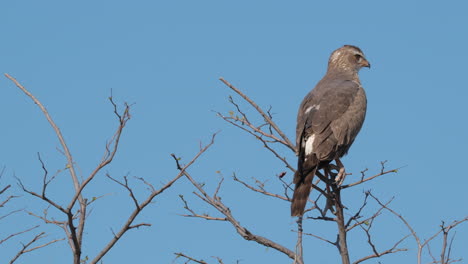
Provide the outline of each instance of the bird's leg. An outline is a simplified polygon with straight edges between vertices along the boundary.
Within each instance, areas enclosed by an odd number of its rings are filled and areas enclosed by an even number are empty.
[[[332,183],[333,181],[334,180],[330,180],[325,168],[323,168],[324,172],[325,175],[324,175],[317,170],[316,172],[316,176],[327,185]]]
[[[344,182],[346,175],[346,173],[345,168],[343,164],[339,158],[338,158],[336,159],[335,160],[337,165],[339,169],[339,171],[337,177],[335,179],[336,184],[339,186]]]

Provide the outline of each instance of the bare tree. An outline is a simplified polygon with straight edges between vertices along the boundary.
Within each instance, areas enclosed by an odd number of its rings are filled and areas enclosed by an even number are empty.
[[[433,261],[431,263],[449,264],[450,263],[461,261],[461,259],[453,259],[451,255],[452,246],[454,241],[455,235],[452,236],[449,242],[449,235],[450,231],[459,225],[463,223],[468,221],[468,216],[460,220],[455,220],[447,226],[443,220],[440,226],[440,229],[428,238],[423,240],[420,237],[415,230],[403,216],[392,209],[388,207],[388,204],[383,204],[378,198],[371,194],[369,195],[380,204],[382,208],[388,211],[401,220],[410,232],[410,234],[414,239],[416,243],[417,247],[417,263],[420,264],[422,263],[422,256],[424,248],[427,248],[427,251]],[[430,247],[430,243],[441,235],[442,245],[440,248],[439,258],[436,258],[431,251]]]
[[[297,239],[295,248],[291,249],[242,226],[228,206],[221,199],[221,187],[224,179],[221,179],[217,187],[211,195],[205,189],[204,185],[197,182],[194,177],[185,171],[185,175],[196,189],[195,195],[223,215],[219,217],[206,213],[201,214],[195,209],[189,206],[189,202],[181,195],[184,208],[187,212],[184,217],[200,218],[212,221],[224,221],[230,223],[241,237],[245,239],[273,249],[284,254],[298,264],[304,263],[303,254],[303,236],[313,237],[336,247],[344,264],[355,263],[360,263],[367,260],[398,252],[408,251],[400,245],[409,235],[403,235],[388,248],[382,250],[378,250],[371,232],[374,223],[383,212],[391,210],[388,206],[392,200],[382,204],[370,191],[364,193],[363,203],[353,213],[351,208],[344,206],[342,191],[346,189],[350,189],[373,180],[384,175],[397,173],[399,169],[386,169],[384,160],[381,164],[381,169],[372,176],[366,176],[367,169],[363,170],[360,177],[337,180],[338,166],[331,164],[316,175],[320,178],[313,185],[315,198],[309,198],[310,207],[306,208],[306,214],[316,214],[311,216],[297,217],[297,229],[292,231],[297,233]],[[271,108],[264,110],[253,100],[237,88],[221,77],[222,82],[239,96],[260,115],[262,122],[258,123],[253,122],[254,118],[241,108],[241,104],[237,103],[231,95],[229,101],[236,111],[229,111],[227,116],[218,111],[216,115],[230,124],[254,137],[281,163],[294,174],[295,168],[288,159],[285,151],[297,152],[296,147],[292,142],[273,120]],[[261,179],[253,178],[254,183],[250,183],[241,179],[234,174],[233,180],[241,184],[241,186],[260,194],[284,201],[291,201],[291,195],[292,189],[290,181],[283,178],[286,172],[278,173],[276,184],[282,185],[282,193],[270,191]],[[371,250],[370,254],[359,258],[351,262],[348,245],[347,234],[359,229],[367,238],[366,242]],[[336,223],[336,234],[334,240],[303,231],[303,224],[305,220],[332,222]],[[442,226],[439,232],[444,234],[444,245],[440,260],[432,263],[450,263],[450,249],[444,249],[453,244],[447,242],[448,232],[465,220],[455,222],[448,226]],[[378,203],[378,208],[366,218],[363,214],[363,210],[368,204],[369,196]],[[184,257],[189,262],[205,263],[178,252],[177,257]],[[433,237],[422,244],[417,238],[418,248],[422,249]],[[179,162],[175,158],[176,166],[181,169]],[[420,264],[420,253],[418,250],[418,264]],[[396,214],[403,220],[404,218]]]
[[[83,258],[82,248],[84,243],[83,234],[88,218],[90,205],[95,202],[97,198],[90,199],[84,196],[83,192],[93,181],[102,170],[112,162],[117,152],[122,133],[128,122],[131,118],[130,111],[131,106],[125,102],[123,110],[119,110],[111,95],[109,98],[114,114],[117,119],[117,127],[110,139],[105,145],[101,160],[87,177],[78,174],[75,168],[78,166],[59,128],[41,102],[14,78],[7,74],[5,76],[9,79],[35,103],[40,109],[53,129],[62,149],[60,150],[67,160],[66,170],[70,177],[70,181],[74,188],[74,193],[70,194],[67,201],[52,198],[53,194],[48,191],[48,187],[62,170],[50,176],[47,167],[38,153],[38,158],[43,172],[42,179],[42,187],[38,190],[32,190],[23,183],[21,179],[17,178],[19,185],[24,192],[43,201],[46,206],[41,214],[31,211],[27,212],[48,224],[54,225],[63,230],[72,253],[74,264],[88,263],[93,264],[98,263],[123,236],[128,231],[141,227],[151,226],[148,222],[135,222],[136,217],[159,195],[169,188],[184,175],[186,169],[192,165],[214,142],[214,135],[209,145],[201,146],[199,152],[184,166],[180,168],[180,172],[162,186],[156,187],[142,177],[135,179],[146,186],[149,192],[144,199],[138,200],[134,189],[126,176],[121,179],[114,178],[107,173],[106,177],[127,191],[133,203],[134,207],[124,224],[113,235],[98,254],[92,258]],[[40,233],[18,253],[18,256],[34,249],[28,249],[31,245],[44,237],[44,233]],[[49,213],[51,209],[63,217],[59,220],[55,217],[51,217]]]
[[[119,148],[122,133],[131,117],[130,113],[131,105],[125,103],[121,110],[110,95],[109,100],[118,123],[115,131],[104,145],[102,158],[88,176],[81,175],[75,170],[78,166],[60,130],[42,103],[14,78],[7,74],[5,75],[38,106],[53,129],[61,147],[60,151],[66,159],[66,168],[50,175],[46,163],[39,153],[38,158],[42,172],[40,187],[36,190],[30,188],[18,177],[18,184],[21,190],[43,202],[44,206],[40,213],[30,210],[26,212],[46,224],[55,226],[62,230],[70,249],[74,264],[89,263],[95,264],[101,262],[103,258],[128,231],[142,227],[152,226],[147,222],[137,222],[136,219],[155,198],[169,188],[182,177],[186,178],[195,189],[194,194],[217,213],[199,213],[184,196],[180,195],[186,217],[229,223],[241,238],[278,251],[297,264],[304,264],[303,240],[310,237],[336,247],[343,264],[357,263],[408,250],[401,245],[409,237],[413,237],[417,246],[417,263],[421,264],[424,248],[432,259],[432,263],[449,264],[460,260],[452,256],[452,249],[455,236],[451,232],[460,224],[468,221],[468,217],[455,221],[448,225],[442,222],[440,229],[427,239],[422,240],[403,216],[389,207],[393,199],[383,202],[370,191],[365,192],[362,203],[350,206],[343,196],[343,190],[354,190],[361,185],[385,175],[397,173],[399,169],[386,169],[386,162],[381,162],[381,168],[371,176],[367,176],[367,169],[363,170],[358,177],[346,177],[337,181],[338,166],[332,164],[316,174],[320,178],[313,183],[313,195],[309,199],[305,215],[297,218],[297,228],[291,231],[297,234],[295,248],[290,248],[241,224],[235,213],[221,197],[224,178],[220,179],[214,190],[210,191],[188,170],[214,143],[216,132],[207,145],[200,145],[199,151],[183,165],[180,157],[172,154],[178,173],[169,179],[167,183],[157,187],[145,178],[139,177],[130,178],[126,176],[118,178],[106,173],[107,179],[119,186],[129,195],[133,208],[122,225],[112,235],[95,256],[83,258],[84,232],[85,226],[90,225],[89,217],[92,206],[100,197],[86,197],[83,191],[94,183],[105,167],[111,164]],[[218,117],[252,136],[288,170],[294,174],[295,168],[288,157],[297,152],[296,147],[292,142],[273,120],[271,109],[265,110],[260,107],[249,97],[221,77],[222,82],[249,104],[262,119],[259,124],[230,96],[229,101],[236,111],[230,111],[227,115],[217,112]],[[252,183],[233,173],[233,180],[241,187],[282,202],[290,202],[292,190],[290,181],[283,177],[288,173],[284,171],[277,174],[274,184],[277,188],[272,188],[263,181],[254,177]],[[394,215],[408,228],[410,234],[402,236],[383,249],[375,243],[374,225],[384,212]],[[16,255],[12,257],[10,263],[14,263],[18,258],[27,253],[50,245],[62,240],[58,239],[42,242],[47,234],[38,231],[28,242],[23,243]],[[367,240],[359,243],[368,246],[370,253],[351,261],[347,238],[349,233],[360,231]],[[70,184],[74,190],[65,200],[56,197],[49,187],[60,173],[67,173]],[[337,232],[323,236],[309,232],[303,228],[304,221],[321,221],[333,223]],[[194,263],[209,263],[205,260],[180,252],[176,252],[176,259]],[[11,195],[4,198],[11,185],[0,188],[0,209],[17,197]],[[0,245],[14,237],[37,230],[38,226],[32,226],[0,239]],[[134,186],[134,181],[148,190],[143,199]],[[378,207],[370,213],[363,213],[371,201]],[[436,250],[429,244],[440,237],[442,245]],[[21,210],[12,210],[0,216],[0,220]],[[217,263],[223,263],[223,259],[218,256],[210,256]],[[437,258],[433,252],[440,250]]]

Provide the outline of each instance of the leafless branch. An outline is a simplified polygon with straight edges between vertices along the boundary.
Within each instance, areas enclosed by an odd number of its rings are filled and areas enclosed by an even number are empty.
[[[224,120],[234,126],[239,128],[244,131],[250,134],[263,143],[264,147],[266,148],[285,164],[285,166],[295,173],[295,170],[286,159],[286,158],[281,156],[278,152],[269,145],[269,143],[282,142],[279,138],[272,134],[269,134],[261,130],[261,126],[257,127],[252,124],[245,118],[240,119],[235,116],[225,116],[218,112],[217,111],[217,116],[221,117]],[[263,137],[271,138],[274,141],[265,140]],[[242,112],[239,112],[243,115],[246,115]],[[250,129],[245,128],[246,125]]]
[[[205,152],[214,144],[214,140],[217,134],[216,132],[212,137],[210,143],[204,147],[184,166],[179,168],[180,172],[171,180],[159,189],[152,192],[147,197],[142,203],[138,203],[136,207],[128,218],[126,222],[120,229],[113,237],[104,248],[89,264],[95,264],[99,262],[102,258],[115,244],[125,233],[133,228],[141,226],[148,226],[151,224],[146,224],[132,225],[135,219],[141,212],[144,208],[152,202],[154,198],[162,193],[167,189],[173,185],[178,179],[185,175],[185,171]],[[173,153],[172,155],[176,160],[178,160]],[[126,189],[131,187],[123,185]]]
[[[61,145],[67,160],[67,165],[66,167],[70,173],[71,178],[79,201],[80,207],[80,219],[79,224],[77,229],[72,220],[72,215],[68,209],[66,213],[69,219],[69,228],[71,232],[73,244],[72,249],[74,253],[74,263],[79,264],[81,253],[81,244],[86,214],[86,200],[82,197],[80,189],[80,183],[77,175],[75,171],[73,157],[58,126],[56,124],[46,109],[40,101],[24,87],[14,78],[7,74],[4,75],[9,79],[35,103],[40,109],[53,129]],[[41,198],[51,204],[58,209],[62,207],[58,206],[54,203],[49,200],[46,200],[45,196],[41,197],[30,192],[29,193]]]
[[[209,204],[225,216],[226,218],[236,230],[240,236],[247,240],[256,242],[260,244],[277,250],[278,251],[283,253],[292,259],[295,259],[295,253],[281,245],[266,238],[258,235],[253,234],[253,233],[239,223],[233,216],[230,209],[223,203],[219,197],[211,196],[207,193],[199,183],[197,183],[189,173],[181,167],[179,160],[174,154],[173,156],[177,167],[200,193],[200,197]]]
[[[454,234],[450,240],[450,242],[448,242],[449,232],[454,228],[460,224],[464,222],[468,221],[468,216],[463,219],[458,221],[453,221],[449,226],[445,226],[445,224],[443,221],[440,227],[442,229],[437,233],[438,235],[441,231],[443,235],[442,240],[442,245],[440,261],[441,264],[447,264],[452,262],[456,262],[459,260],[452,260],[450,257],[454,238],[456,233]]]
[[[460,224],[468,221],[468,216],[460,220],[456,220],[452,222],[449,226],[444,226],[444,224],[441,225],[441,229],[434,234],[423,242],[421,240],[414,229],[412,227],[402,216],[384,204],[377,198],[371,194],[369,195],[381,205],[384,208],[399,218],[410,231],[412,235],[416,242],[418,248],[417,257],[417,263],[420,264],[422,257],[422,252],[424,247],[428,246],[429,242],[435,238],[441,233],[449,232],[450,230],[454,228]],[[444,257],[447,244],[446,241],[447,238],[445,236],[443,244],[440,263],[447,263],[449,257]]]
[[[186,263],[190,262],[190,261],[201,264],[208,264],[208,263],[202,260],[198,260],[183,253],[179,252],[180,253],[173,253],[176,255],[176,259],[177,258],[181,257],[186,259],[189,261],[187,262]]]
[[[30,98],[34,101],[34,102],[40,109],[55,132],[60,143],[62,147],[68,162],[66,167],[70,170],[70,174],[74,184],[75,190],[78,190],[80,185],[79,180],[76,174],[74,167],[73,157],[69,149],[59,128],[55,123],[50,115],[46,109],[40,101],[24,87],[14,78],[8,74],[4,75],[9,79],[21,90]]]
[[[221,258],[216,256],[212,256],[212,258],[215,258],[217,260],[218,264],[224,264],[224,263]]]
[[[381,162],[381,169],[380,173],[370,177],[365,178],[365,171],[361,172],[362,176],[360,180],[346,185],[336,184],[335,175],[330,171],[337,166],[330,165],[328,169],[324,171],[325,176],[318,171],[317,176],[326,186],[322,189],[313,183],[313,188],[321,193],[316,200],[322,196],[326,198],[326,205],[323,210],[317,205],[317,201],[314,201],[314,206],[306,211],[316,209],[320,212],[321,216],[317,217],[307,217],[307,219],[317,219],[336,222],[338,230],[337,242],[333,242],[326,240],[336,246],[340,252],[344,264],[350,263],[346,240],[347,232],[358,226],[361,226],[369,221],[372,222],[382,211],[383,207],[378,210],[374,215],[364,220],[359,221],[360,215],[367,202],[368,194],[366,194],[365,201],[355,215],[346,220],[343,209],[345,208],[341,201],[341,190],[358,185],[389,173],[396,173],[398,170],[385,170],[385,162]],[[276,158],[280,160],[293,172],[296,171],[280,153],[270,146],[271,143],[281,143],[296,153],[296,148],[292,143],[272,120],[271,107],[266,111],[262,110],[255,102],[242,92],[224,79],[220,78],[222,82],[239,95],[253,107],[263,118],[266,123],[259,125],[254,125],[247,115],[233,99],[229,96],[229,101],[235,108],[238,115],[231,111],[228,117],[218,112],[217,115],[229,123],[252,135],[258,140],[263,143],[264,147],[274,154]],[[265,195],[281,199],[287,201],[289,200],[288,192],[289,184],[283,182],[283,186],[285,190],[284,196],[266,191],[263,184],[251,185],[233,175],[234,180],[251,190]],[[298,241],[299,245],[296,245],[296,254],[301,253],[302,241],[302,218],[298,224]],[[199,189],[203,200],[214,206],[218,211],[222,212],[222,208],[217,208],[216,200],[212,201],[206,194]],[[330,208],[336,217],[329,217],[325,215]],[[372,244],[370,234],[368,233],[370,246]],[[201,187],[193,182],[196,188]],[[374,245],[374,253],[379,254],[376,250]]]
[[[373,215],[369,217],[364,219],[365,220],[357,221],[358,217],[359,218],[361,211],[364,207],[366,204],[367,199],[369,196],[370,192],[368,190],[366,193],[366,197],[363,205],[359,210],[354,216],[350,218],[346,226],[348,232],[354,228],[363,224],[367,224],[369,221],[373,220],[379,216],[384,208],[386,208],[381,206]],[[393,200],[393,198],[391,198],[388,202],[383,205],[388,206]],[[355,224],[354,224],[350,226],[350,225],[352,221],[355,221]]]
[[[180,198],[184,204],[184,209],[185,209],[191,213],[192,214],[185,214],[181,216],[188,217],[196,217],[201,218],[207,220],[228,221],[227,220],[226,218],[213,217],[205,213],[203,214],[199,214],[189,207],[188,202],[184,199],[183,195],[179,195]]]
[[[251,190],[262,194],[280,199],[285,201],[289,201],[289,198],[284,196],[283,196],[273,193],[267,191],[261,186],[258,187],[260,188],[257,188],[239,179],[234,173],[232,177],[233,177],[234,181],[236,181],[240,183],[246,187]]]
[[[148,186],[148,187],[151,192],[155,192],[156,190],[152,184],[148,182],[142,177],[134,177],[137,179],[144,183],[144,184]]]
[[[365,192],[365,197],[363,202],[361,206],[357,212],[356,213],[356,214],[351,217],[350,217],[345,226],[348,233],[352,228],[349,228],[350,225],[352,221],[357,221],[357,219],[361,218],[361,213],[364,208],[367,204],[367,200],[369,196],[369,193],[367,192]]]
[[[30,190],[26,188],[20,179],[16,177],[19,187],[25,192],[31,195],[43,200],[50,205],[54,207],[65,214],[68,214],[68,211],[64,208],[52,200],[48,198],[45,194],[42,195]]]
[[[323,237],[310,233],[303,233],[304,235],[311,236],[318,239],[328,243],[332,245],[336,246],[336,242],[333,242]]]
[[[17,198],[20,196],[10,195],[4,200],[0,202],[0,208],[5,207],[7,203],[8,203],[13,199]],[[7,191],[11,186],[12,185],[8,185],[1,189],[0,191],[0,195]],[[0,219],[7,217],[7,216],[15,213],[20,210],[15,210],[5,215],[0,217]],[[1,174],[4,172],[0,173],[0,178],[1,176]]]
[[[131,117],[130,112],[130,105],[126,104],[124,109],[123,114],[118,114],[117,107],[113,100],[112,96],[108,98],[114,109],[114,113],[118,118],[119,124],[111,140],[106,143],[105,150],[101,161],[98,165],[88,177],[87,179],[83,181],[81,185],[76,192],[74,196],[67,207],[70,211],[75,204],[81,193],[88,183],[92,181],[97,174],[99,172],[105,167],[112,162],[114,157],[117,152],[121,136],[124,128]]]
[[[1,220],[7,217],[22,211],[21,209],[16,209],[18,210],[13,210],[4,215],[0,216],[0,220]]]
[[[45,232],[42,232],[37,235],[31,240],[27,243],[26,244],[22,244],[22,248],[13,258],[9,263],[12,264],[21,256],[29,252],[31,252],[38,249],[43,248],[54,243],[64,240],[64,238],[60,239],[56,239],[32,248],[28,248],[32,245],[41,239],[46,237]]]
[[[383,168],[379,173],[369,177],[365,178],[364,177],[365,174],[364,174],[367,170],[367,169],[361,172],[362,176],[360,180],[349,184],[343,185],[342,184],[341,188],[344,189],[358,185],[363,183],[374,179],[381,176],[392,173],[397,173],[399,169],[404,168],[402,167],[401,167],[397,169],[388,170],[384,171]]]
[[[227,81],[223,78],[221,76],[220,81],[222,82],[227,86],[234,91],[250,104],[250,105],[256,109],[256,110],[271,127],[279,134],[282,139],[283,140],[279,140],[279,142],[289,148],[294,152],[296,152],[296,150],[295,146],[288,138],[279,128],[276,124],[277,123],[273,122],[269,115],[270,114],[265,113],[257,104],[242,92]]]
[[[106,177],[107,177],[118,184],[123,187],[129,192],[129,196],[130,196],[136,208],[139,208],[139,203],[134,193],[132,188],[128,185],[128,180],[127,176],[123,176],[124,182],[122,182],[114,178],[107,173],[106,172]]]
[[[407,235],[398,241],[390,248],[384,251],[378,252],[375,249],[374,254],[367,256],[353,262],[353,264],[357,264],[370,259],[380,257],[384,255],[389,254],[395,253],[403,251],[408,251],[408,249],[404,248],[397,248],[399,244],[403,242],[409,235]]]
[[[295,253],[294,264],[304,263],[303,258],[303,225],[302,227],[303,221],[303,217],[301,216],[299,216],[296,223],[297,223],[298,228],[297,233],[297,240],[295,249]]]
[[[19,232],[14,233],[9,235],[5,238],[1,240],[0,239],[0,244],[1,244],[14,237],[31,231],[39,227],[37,224],[36,226],[23,230]]]
[[[0,189],[0,195],[4,193],[5,191],[11,187],[11,185],[9,185],[5,186],[1,191]]]

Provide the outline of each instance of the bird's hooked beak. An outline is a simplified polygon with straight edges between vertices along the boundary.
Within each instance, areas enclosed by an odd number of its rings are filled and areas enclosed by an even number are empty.
[[[371,64],[366,60],[368,59],[363,58],[360,63],[361,67],[366,67],[371,68]]]

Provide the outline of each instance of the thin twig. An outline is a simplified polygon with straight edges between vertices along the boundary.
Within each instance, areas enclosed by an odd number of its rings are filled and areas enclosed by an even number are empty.
[[[14,78],[8,74],[4,75],[9,79],[33,101],[40,109],[53,129],[62,147],[67,160],[67,165],[66,167],[69,171],[71,176],[75,191],[78,197],[80,206],[80,220],[77,229],[72,220],[72,216],[69,210],[67,213],[66,213],[69,219],[69,227],[72,237],[69,238],[72,240],[72,250],[74,254],[74,263],[77,264],[79,263],[81,255],[81,244],[86,214],[86,200],[82,197],[80,189],[80,183],[77,175],[75,171],[73,157],[58,126],[57,126],[48,112],[41,102]]]
[[[281,245],[276,243],[271,240],[261,236],[254,234],[246,228],[239,223],[233,216],[230,209],[223,204],[220,199],[216,199],[208,194],[199,183],[197,183],[189,173],[182,168],[177,157],[173,155],[177,167],[196,188],[200,192],[200,196],[203,200],[209,204],[225,216],[226,218],[236,230],[240,236],[247,240],[256,242],[267,247],[273,248],[278,251],[283,253],[292,259],[295,259],[295,253]]]
[[[233,174],[232,178],[233,176],[234,181],[236,181],[240,183],[246,187],[251,190],[262,194],[280,199],[285,201],[289,201],[291,200],[287,197],[282,196],[274,193],[268,192],[262,188],[263,189],[256,188],[243,181],[238,178],[237,178],[235,174]]]
[[[358,185],[374,179],[375,178],[388,174],[393,173],[397,173],[399,169],[404,168],[402,167],[399,168],[385,171],[380,171],[379,173],[372,176],[366,178],[362,177],[360,180],[350,184],[342,185],[341,188],[344,189]],[[362,172],[361,172],[364,177],[364,171]]]
[[[183,167],[180,167],[180,171],[174,178],[159,189],[154,191],[142,202],[136,207],[128,218],[126,222],[117,233],[115,233],[113,237],[108,243],[89,264],[97,264],[102,258],[115,244],[125,233],[135,227],[142,226],[140,225],[132,225],[136,217],[140,214],[142,210],[152,202],[154,198],[162,193],[167,189],[172,186],[175,182],[183,176],[187,168],[188,168],[205,152],[214,144],[214,140],[217,134],[216,132],[212,137],[210,143],[201,149],[192,159],[189,163]],[[151,224],[144,224],[144,226],[148,226]],[[174,154],[172,154],[173,157],[177,160]]]
[[[64,240],[64,238],[60,239],[53,240],[41,245],[31,248],[29,248],[30,246],[41,239],[46,237],[45,234],[45,232],[42,232],[37,235],[31,240],[27,243],[22,245],[22,249],[13,257],[9,263],[12,264],[21,256],[29,252],[31,252],[38,249],[43,248],[51,244]]]
[[[9,235],[5,238],[1,240],[0,239],[0,244],[1,244],[14,237],[31,231],[39,227],[39,225],[36,225],[36,226],[23,230],[19,232],[14,233]]]
[[[281,140],[280,142],[289,148],[294,152],[296,152],[296,150],[295,146],[288,138],[279,128],[272,120],[257,104],[238,89],[231,84],[223,78],[222,77],[218,79],[239,95],[245,100],[250,103],[264,119],[264,120],[270,124],[273,128],[281,137],[284,141],[284,144]]]
[[[178,253],[174,253],[176,256],[176,258],[182,257],[187,259],[188,261],[192,261],[196,263],[203,264],[208,264],[208,263],[202,260],[198,260],[183,253],[179,252]]]
[[[353,264],[357,264],[370,259],[380,257],[387,254],[390,254],[403,251],[408,251],[408,249],[404,248],[397,248],[397,246],[401,243],[407,238],[410,236],[408,235],[407,235],[395,243],[391,248],[381,252],[375,252],[374,254],[364,257],[353,262]]]
[[[185,209],[191,213],[192,214],[185,214],[181,216],[188,217],[196,217],[201,218],[207,220],[226,221],[228,220],[225,218],[213,217],[207,214],[199,214],[189,207],[188,202],[184,199],[183,195],[179,195],[179,197],[182,201],[184,204],[184,209]]]

